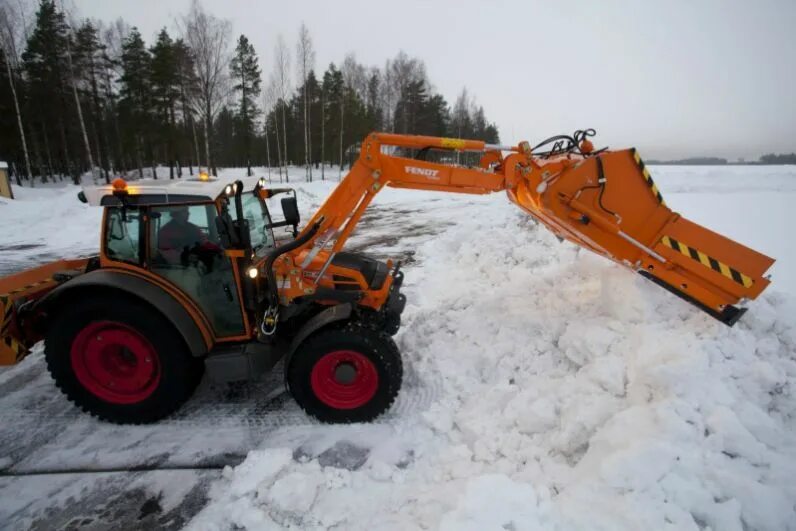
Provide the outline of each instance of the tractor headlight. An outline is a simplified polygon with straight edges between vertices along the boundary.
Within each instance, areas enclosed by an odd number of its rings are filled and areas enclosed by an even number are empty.
[[[232,185],[228,185],[225,187],[225,191],[226,195],[230,196],[233,195],[234,191],[234,189]]]
[[[257,268],[253,267],[252,267],[248,269],[247,273],[249,277],[249,278],[253,279],[257,278],[258,274],[258,272]]]

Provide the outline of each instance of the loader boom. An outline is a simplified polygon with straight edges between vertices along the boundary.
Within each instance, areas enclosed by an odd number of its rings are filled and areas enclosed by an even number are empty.
[[[369,134],[362,143],[359,157],[348,174],[327,199],[305,227],[302,235],[314,230],[306,245],[296,250],[290,264],[275,269],[277,275],[285,279],[289,269],[297,266],[317,278],[323,276],[336,253],[340,252],[373,198],[385,187],[477,194],[505,191],[509,199],[560,237],[608,258],[644,276],[728,325],[733,325],[746,309],[734,306],[744,300],[756,298],[770,282],[764,275],[774,260],[683,218],[668,207],[636,149],[594,151],[582,131],[537,156],[526,141],[514,146],[492,146],[480,141],[379,133]],[[414,150],[422,154],[430,150],[481,152],[479,167],[463,167],[452,163],[432,162],[408,156]],[[283,303],[308,291],[294,284],[279,291]],[[375,308],[381,303],[379,294],[374,294],[371,303]]]

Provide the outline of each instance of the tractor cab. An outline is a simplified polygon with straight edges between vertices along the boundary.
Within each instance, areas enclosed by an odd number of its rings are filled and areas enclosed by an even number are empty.
[[[269,189],[262,178],[250,186],[239,180],[229,181],[205,180],[170,183],[165,186],[156,183],[136,184],[117,179],[113,185],[84,190],[81,199],[104,207],[103,228],[99,260],[101,268],[116,268],[144,275],[166,286],[175,296],[190,299],[184,302],[194,308],[208,327],[214,343],[249,339],[263,294],[258,292],[256,273],[268,253],[296,235],[300,220],[294,189]],[[280,222],[272,219],[266,200],[283,194]]]

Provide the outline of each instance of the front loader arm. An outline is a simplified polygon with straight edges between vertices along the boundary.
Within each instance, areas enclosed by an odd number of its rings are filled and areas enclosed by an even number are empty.
[[[480,168],[474,169],[395,156],[384,152],[383,147],[395,147],[419,149],[432,148],[496,153],[481,141],[442,138],[421,136],[372,133],[363,142],[360,156],[349,172],[310,220],[304,231],[321,219],[321,227],[313,241],[316,247],[319,241],[323,247],[333,241],[332,252],[340,251],[362,215],[376,194],[386,187],[473,194],[486,194],[506,189],[506,178],[504,174]]]
[[[592,152],[591,143],[571,144],[567,149],[535,155],[526,141],[515,146],[493,146],[481,141],[379,133],[372,133],[363,141],[357,162],[308,223],[303,235],[318,223],[318,230],[277,273],[285,278],[289,270],[314,271],[315,279],[322,276],[334,257],[343,247],[375,195],[385,187],[476,194],[506,191],[509,199],[546,226],[558,236],[630,268],[729,325],[734,324],[745,310],[733,306],[745,300],[756,298],[770,282],[764,275],[774,260],[683,218],[668,207],[636,149]],[[473,151],[482,153],[478,168],[397,156],[394,149]],[[367,304],[377,308],[385,293],[366,298]],[[291,295],[312,292],[292,283]]]

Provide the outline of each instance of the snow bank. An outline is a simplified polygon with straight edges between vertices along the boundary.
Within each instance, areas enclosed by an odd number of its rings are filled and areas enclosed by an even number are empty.
[[[378,424],[363,426],[286,428],[278,431],[211,490],[211,504],[188,526],[193,529],[261,528],[430,529],[796,529],[796,436],[794,432],[796,369],[796,298],[771,289],[734,328],[729,329],[648,282],[600,258],[558,241],[509,205],[503,197],[471,198],[387,191],[376,206],[415,212],[393,219],[395,232],[406,222],[446,220],[453,223],[416,246],[417,264],[407,270],[405,326],[397,338],[409,370],[403,394],[435,390],[429,409],[386,418]],[[785,225],[765,226],[753,218],[743,220],[785,239]],[[671,200],[700,202],[691,191]]]

